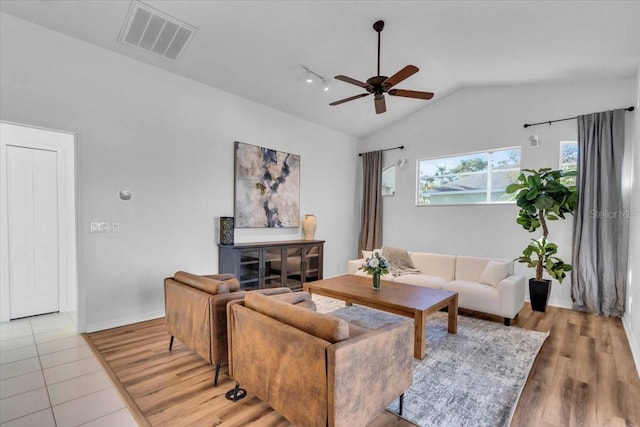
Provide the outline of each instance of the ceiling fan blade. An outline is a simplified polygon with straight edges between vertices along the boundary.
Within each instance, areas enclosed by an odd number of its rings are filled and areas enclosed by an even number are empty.
[[[385,100],[384,95],[380,95],[382,96],[375,98],[375,108],[376,114],[380,114],[386,112],[386,104]]]
[[[390,77],[385,80],[382,84],[383,88],[387,89],[392,87],[406,79],[419,71],[418,67],[412,65],[408,65]]]
[[[342,75],[339,75],[335,76],[335,79],[361,87],[366,89],[371,87],[369,84],[356,80],[347,76]]]
[[[350,101],[361,98],[369,95],[369,93],[365,93],[357,95],[351,97],[336,101],[329,104],[330,106],[334,106],[337,105]]]
[[[388,91],[389,95],[421,99],[430,100],[434,95],[434,93],[408,90],[396,89],[392,89]]]

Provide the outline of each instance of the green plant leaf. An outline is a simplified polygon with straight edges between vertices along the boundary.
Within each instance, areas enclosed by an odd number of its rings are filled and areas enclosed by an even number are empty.
[[[535,204],[535,205],[538,209],[542,210],[546,210],[549,209],[554,206],[554,202],[553,198],[550,197],[545,195],[541,195],[536,199]]]
[[[523,184],[514,183],[509,185],[508,185],[505,191],[509,194],[513,193],[523,188]]]

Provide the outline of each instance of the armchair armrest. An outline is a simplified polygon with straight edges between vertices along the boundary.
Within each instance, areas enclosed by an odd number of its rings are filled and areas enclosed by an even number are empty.
[[[169,278],[164,281],[166,328],[168,333],[177,338],[207,361],[211,362],[210,348],[211,344],[209,331],[211,327],[210,307],[209,302],[210,294],[180,283]]]
[[[412,384],[413,368],[414,326],[409,320],[397,323],[390,324],[334,344],[327,349],[329,396],[329,425],[344,426],[368,425],[372,418],[379,414]]]
[[[524,305],[525,289],[525,277],[522,275],[511,275],[500,282],[498,286],[500,297],[501,311],[503,316],[509,318],[513,318],[517,315]]]
[[[292,292],[278,295],[274,295],[273,297],[285,302],[312,310],[313,311],[317,311],[316,305],[311,296],[308,292]]]
[[[364,258],[360,258],[362,259],[353,260],[349,260],[348,262],[348,266],[347,273],[350,274],[355,274],[360,267],[364,264]]]

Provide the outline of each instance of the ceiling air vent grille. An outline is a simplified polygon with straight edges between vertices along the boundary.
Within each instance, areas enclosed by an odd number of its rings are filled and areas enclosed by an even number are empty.
[[[138,1],[133,0],[118,40],[120,43],[162,56],[172,61],[177,61],[188,43],[196,32],[196,28]]]

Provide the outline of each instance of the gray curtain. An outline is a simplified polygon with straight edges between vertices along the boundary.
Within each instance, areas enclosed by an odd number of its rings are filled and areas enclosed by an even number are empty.
[[[372,250],[381,247],[382,243],[382,168],[382,163],[383,151],[375,151],[363,154],[363,188],[359,250]]]
[[[624,315],[625,285],[627,272],[628,232],[628,218],[625,214],[622,189],[623,156],[625,147],[624,136],[624,109],[591,114],[578,117],[578,166],[577,187],[579,199],[574,221],[573,246],[572,297],[575,309],[606,316],[620,316]]]

